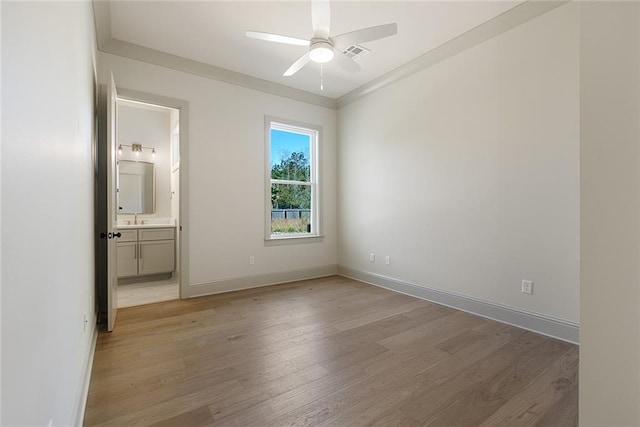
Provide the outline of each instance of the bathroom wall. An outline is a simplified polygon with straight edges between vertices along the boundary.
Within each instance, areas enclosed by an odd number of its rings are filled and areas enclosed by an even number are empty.
[[[123,155],[118,158],[124,160],[145,161],[154,163],[156,172],[156,214],[149,214],[139,215],[139,218],[165,218],[172,217],[170,196],[171,188],[170,153],[170,140],[171,110],[144,104],[125,101],[118,101],[118,144],[130,145],[134,143],[142,144],[143,146],[156,149],[156,157],[151,157],[151,150],[145,149],[139,157],[133,154],[130,147],[123,147]],[[121,214],[118,218],[125,219],[130,219],[132,215]]]
[[[170,112],[170,123],[171,139],[170,144],[171,148],[170,161],[170,169],[171,173],[170,182],[170,194],[171,217],[175,219],[176,224],[180,225],[180,180],[179,151],[180,147],[179,140],[180,136],[179,129],[179,123],[180,115],[179,110],[172,109]],[[176,233],[176,260],[181,260],[181,232]],[[177,261],[174,277],[181,277],[181,263]]]
[[[170,164],[171,176],[170,180],[171,204],[171,217],[179,221],[179,198],[180,194],[179,189],[179,143],[176,148],[173,146],[173,142],[171,142]],[[179,111],[174,109],[170,110],[170,126],[171,138],[179,139]],[[173,134],[176,129],[177,131],[176,135]],[[176,159],[172,158],[176,155]]]

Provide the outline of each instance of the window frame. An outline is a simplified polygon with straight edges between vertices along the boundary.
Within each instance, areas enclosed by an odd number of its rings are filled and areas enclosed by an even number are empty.
[[[265,231],[264,236],[265,242],[272,242],[292,240],[311,239],[322,237],[321,228],[322,207],[321,202],[321,152],[322,130],[320,126],[265,115]],[[311,233],[295,233],[280,235],[272,234],[271,229],[272,204],[271,195],[271,187],[273,183],[292,185],[309,185],[311,189],[311,204],[310,213]],[[310,182],[282,180],[275,180],[271,178],[271,129],[303,134],[310,136],[310,178]]]

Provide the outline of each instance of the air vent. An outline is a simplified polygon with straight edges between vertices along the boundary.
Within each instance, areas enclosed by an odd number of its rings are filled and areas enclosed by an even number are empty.
[[[357,45],[351,45],[344,49],[343,53],[347,56],[357,61],[358,60],[363,56],[371,52],[370,51],[370,50],[364,47]]]

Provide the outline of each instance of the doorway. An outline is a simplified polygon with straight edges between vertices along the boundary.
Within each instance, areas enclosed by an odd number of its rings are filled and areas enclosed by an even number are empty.
[[[117,304],[118,308],[154,303],[180,298],[183,272],[183,250],[181,207],[181,192],[184,186],[180,179],[182,173],[180,157],[186,137],[181,130],[185,128],[186,118],[186,103],[147,94],[119,89],[117,103],[117,190],[118,221],[117,262],[118,277]]]

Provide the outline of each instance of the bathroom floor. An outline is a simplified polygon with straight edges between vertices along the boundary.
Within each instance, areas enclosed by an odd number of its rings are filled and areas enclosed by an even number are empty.
[[[179,285],[177,281],[164,281],[150,282],[130,284],[118,285],[117,296],[117,300],[118,308],[122,308],[178,299],[179,299]]]

